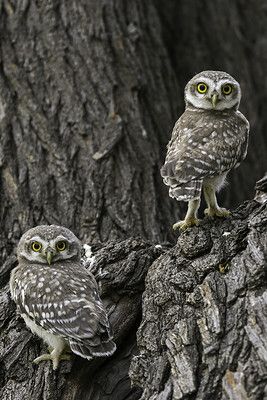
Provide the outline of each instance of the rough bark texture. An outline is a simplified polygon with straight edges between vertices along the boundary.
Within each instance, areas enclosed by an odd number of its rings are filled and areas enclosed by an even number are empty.
[[[183,86],[191,76],[202,69],[225,69],[241,82],[244,94],[241,108],[251,122],[251,142],[247,159],[233,175],[224,196],[224,206],[231,206],[252,196],[254,184],[266,170],[266,139],[267,115],[265,111],[267,84],[264,67],[266,59],[266,5],[264,0],[258,2],[239,0],[225,4],[219,0],[199,2],[191,0],[173,1],[145,0],[79,0],[17,1],[0,0],[0,305],[0,398],[5,400],[60,399],[97,399],[134,400],[143,396],[159,398],[197,398],[204,389],[219,396],[227,396],[234,384],[254,400],[261,393],[266,371],[262,365],[263,350],[259,351],[259,344],[266,336],[266,321],[261,313],[264,279],[260,280],[263,249],[254,251],[256,245],[264,242],[256,233],[264,228],[265,210],[255,203],[247,203],[230,221],[209,223],[182,235],[176,246],[167,252],[166,243],[176,243],[171,227],[181,214],[183,206],[169,198],[159,174],[165,155],[165,148],[175,121],[183,109]],[[91,267],[99,280],[104,300],[109,310],[119,350],[111,359],[89,363],[76,357],[72,363],[63,363],[55,375],[45,363],[35,367],[31,362],[41,349],[40,341],[32,336],[17,316],[8,292],[9,273],[16,263],[15,248],[22,233],[31,226],[54,223],[68,226],[85,242],[93,245],[95,260]],[[131,387],[128,371],[132,355],[138,353],[135,336],[142,318],[142,323],[138,335],[141,354],[132,364],[132,380],[142,387]],[[266,201],[266,179],[258,185],[258,201]],[[163,326],[162,336],[157,324],[155,332],[150,329],[160,315]],[[142,316],[141,300],[147,270],[148,274]],[[187,366],[188,378],[183,381],[185,372],[179,370],[179,364]],[[228,307],[230,316],[241,316],[227,325]],[[234,335],[234,324],[239,324],[240,337]],[[231,229],[231,236],[221,236],[223,230]],[[248,279],[244,281],[230,280],[231,276]],[[180,376],[182,381],[173,383],[173,376]],[[227,264],[229,268],[225,274],[218,272],[217,267],[223,271]],[[205,317],[210,323],[205,336]],[[154,247],[158,243],[165,243],[162,248]],[[249,313],[256,323],[245,317]],[[165,285],[164,297],[160,285]],[[149,347],[147,332],[151,332]]]
[[[144,388],[143,399],[196,399],[200,400],[217,399],[267,399],[267,322],[266,318],[267,298],[267,204],[260,205],[255,202],[247,202],[236,210],[230,219],[217,223],[203,222],[201,226],[187,231],[179,236],[176,246],[157,259],[150,268],[146,280],[146,287],[143,298],[143,318],[137,335],[140,354],[133,359],[131,367],[131,377],[134,383]]]
[[[80,237],[93,241],[121,238],[137,234],[155,240],[167,237],[172,218],[170,201],[161,182],[159,168],[163,162],[164,150],[175,115],[176,100],[175,79],[160,34],[160,23],[151,1],[141,2],[107,1],[103,0],[87,1],[66,0],[62,1],[35,2],[24,1],[14,5],[6,1],[2,2],[0,21],[1,31],[1,67],[0,82],[1,104],[1,149],[0,158],[2,191],[1,196],[1,210],[2,224],[18,235],[30,226],[42,223],[57,223],[72,227]],[[1,241],[6,248],[6,228],[1,233]]]

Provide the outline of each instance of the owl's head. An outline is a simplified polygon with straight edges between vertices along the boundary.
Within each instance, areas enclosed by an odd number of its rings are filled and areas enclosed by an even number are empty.
[[[195,108],[209,110],[214,110],[237,109],[239,105],[241,97],[241,91],[239,83],[230,75],[222,71],[203,71],[192,78],[187,84],[185,88],[185,98],[186,106],[194,106]]]
[[[41,225],[30,229],[25,233],[24,233],[19,242],[17,252],[19,262],[25,261],[37,264],[51,264],[65,260],[80,261],[81,255],[81,244],[77,237],[68,229],[62,226],[50,225]]]

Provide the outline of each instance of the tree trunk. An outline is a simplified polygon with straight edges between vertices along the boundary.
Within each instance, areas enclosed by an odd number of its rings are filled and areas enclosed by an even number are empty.
[[[267,256],[267,201],[262,205],[252,202],[245,203],[236,210],[230,219],[219,222],[204,221],[201,226],[187,231],[179,236],[176,246],[157,259],[150,268],[146,280],[146,287],[143,297],[143,318],[137,334],[140,354],[133,358],[130,374],[133,382],[144,389],[142,399],[183,400],[191,399],[200,400],[218,399],[245,400],[267,399],[267,349],[266,345],[267,333],[266,311],[267,307],[267,283],[266,278]]]
[[[217,223],[205,222],[203,226],[180,236],[177,245],[169,250],[176,240],[170,226],[182,215],[184,206],[169,198],[167,188],[163,185],[159,172],[165,156],[165,148],[175,121],[183,110],[183,88],[187,79],[202,69],[225,69],[241,82],[244,94],[242,109],[251,122],[253,133],[247,160],[233,175],[231,185],[224,196],[224,204],[229,207],[252,195],[255,180],[263,175],[266,144],[265,128],[267,117],[264,111],[266,84],[263,65],[266,25],[264,21],[264,2],[243,4],[240,0],[223,7],[219,0],[206,4],[205,13],[197,1],[165,1],[164,5],[157,0],[84,0],[14,1],[0,0],[0,234],[0,334],[0,398],[6,400],[106,399],[129,400],[144,398],[201,398],[201,390],[227,397],[232,381],[253,399],[261,393],[266,370],[262,363],[264,331],[261,325],[266,322],[260,312],[265,282],[261,274],[263,249],[255,250],[255,246],[264,244],[257,231],[264,230],[265,211],[253,201],[245,205],[228,221]],[[28,331],[22,320],[15,315],[15,305],[10,299],[8,286],[9,272],[16,265],[15,249],[21,234],[33,225],[53,223],[66,226],[93,249],[95,260],[90,267],[97,276],[113,327],[118,350],[112,358],[90,363],[77,357],[70,363],[64,362],[55,374],[48,364],[32,365],[32,361],[41,350],[42,343]],[[139,353],[132,361],[131,379],[141,387],[131,387],[128,371],[132,356]],[[258,22],[251,28],[249,17],[252,10]],[[142,316],[142,296],[148,271]],[[136,333],[142,319],[138,335],[139,351],[136,346]],[[237,323],[241,334],[236,337],[234,328]],[[237,282],[230,280],[232,276],[241,277]],[[230,230],[231,236],[220,236]],[[252,259],[256,270],[250,269]]]

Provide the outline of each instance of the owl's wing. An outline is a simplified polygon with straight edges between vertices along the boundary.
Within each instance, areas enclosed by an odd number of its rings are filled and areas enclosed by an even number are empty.
[[[237,111],[237,116],[239,124],[238,125],[238,134],[244,139],[241,143],[240,151],[238,153],[238,158],[237,163],[235,166],[235,168],[239,166],[239,165],[245,158],[247,154],[249,135],[250,125],[248,121],[243,114],[239,111]]]
[[[27,286],[16,300],[22,314],[26,313],[35,323],[53,334],[62,336],[68,339],[71,347],[74,352],[84,357],[90,358],[93,356],[110,355],[115,351],[116,346],[112,339],[112,335],[107,313],[99,296],[97,284],[92,274],[88,272],[79,265],[75,265],[70,271],[62,266],[62,270],[56,269],[52,267],[35,267],[31,265],[27,279]]]
[[[195,113],[185,125],[185,119],[178,120],[173,131],[172,138],[169,144],[165,163],[161,170],[164,181],[168,186],[173,186],[196,180],[202,179],[206,177],[219,175],[229,170],[242,160],[246,154],[247,142],[249,128],[247,120],[243,117],[243,119],[236,114],[225,120],[221,119],[218,124],[210,119],[202,117],[202,119]]]

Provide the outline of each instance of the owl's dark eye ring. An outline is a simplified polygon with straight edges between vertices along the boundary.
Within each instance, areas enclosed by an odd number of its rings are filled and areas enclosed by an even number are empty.
[[[66,249],[67,245],[65,241],[61,240],[62,241],[58,241],[56,244],[56,249],[60,252],[64,251]]]
[[[208,88],[208,86],[203,82],[199,83],[198,82],[197,89],[198,93],[203,94],[207,92]]]
[[[34,252],[40,252],[42,248],[42,244],[36,241],[34,241],[33,243],[32,241],[31,247]]]
[[[222,88],[222,92],[224,95],[228,95],[232,93],[233,87],[229,84],[225,84]]]

